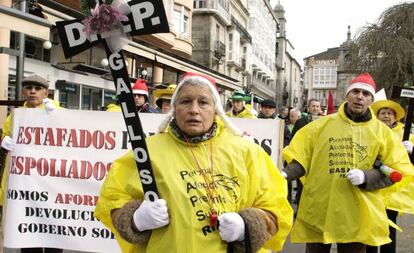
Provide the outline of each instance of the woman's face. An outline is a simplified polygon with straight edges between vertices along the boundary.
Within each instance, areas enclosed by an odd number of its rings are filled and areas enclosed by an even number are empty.
[[[396,115],[394,111],[395,110],[393,110],[389,108],[382,108],[378,111],[377,115],[377,118],[384,123],[390,127],[395,123],[396,119]]]
[[[212,93],[209,88],[203,85],[184,85],[179,91],[177,95],[175,107],[175,118],[180,129],[189,136],[197,136],[206,133],[211,127],[215,118],[215,106]]]

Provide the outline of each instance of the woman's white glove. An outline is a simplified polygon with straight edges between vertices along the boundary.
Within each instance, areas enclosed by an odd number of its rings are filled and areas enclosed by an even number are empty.
[[[12,137],[6,136],[5,136],[1,142],[1,147],[2,147],[7,150],[11,152],[14,150],[15,143],[14,139],[10,138]]]
[[[169,223],[169,217],[167,205],[165,199],[158,199],[153,202],[144,200],[138,209],[134,212],[133,216],[133,220],[137,229],[140,231],[150,230],[158,228],[165,226]]]
[[[408,140],[402,142],[404,146],[409,154],[412,154],[413,150],[413,144]]]
[[[237,213],[233,212],[229,212],[223,214],[218,217],[219,223],[219,233],[222,239],[223,240],[227,242],[231,242],[244,240],[245,234],[245,224],[243,218]]]
[[[46,99],[43,99],[43,103],[45,107],[46,112],[49,113],[50,113],[56,108],[52,100],[48,98],[44,98]]]
[[[362,170],[358,169],[353,169],[346,173],[346,175],[347,179],[354,185],[360,185],[364,183],[366,179],[365,177],[365,173]]]

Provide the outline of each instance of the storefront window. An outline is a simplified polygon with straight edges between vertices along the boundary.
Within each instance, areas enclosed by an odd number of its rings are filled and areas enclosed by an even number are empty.
[[[55,83],[56,87],[59,91],[59,101],[61,106],[68,109],[79,109],[80,90],[80,86],[78,84],[67,82],[63,80],[59,80]]]
[[[114,91],[108,90],[104,90],[104,105],[106,106],[112,103],[116,104],[116,92]]]
[[[85,86],[83,86],[82,89],[82,110],[101,110],[102,106],[102,89]]]
[[[178,77],[177,70],[171,68],[165,67],[164,66],[163,75],[163,83],[166,84],[178,84]]]

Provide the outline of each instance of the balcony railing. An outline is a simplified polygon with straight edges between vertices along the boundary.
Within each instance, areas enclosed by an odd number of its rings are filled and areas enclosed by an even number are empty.
[[[241,60],[241,67],[244,69],[242,70],[246,70],[246,60],[247,59],[243,58]]]
[[[229,12],[229,5],[227,0],[194,0],[194,10],[201,9],[212,9],[217,11],[219,15],[221,15],[223,19],[224,19],[226,23],[231,24],[231,16]]]
[[[215,41],[214,44],[214,55],[215,57],[220,59],[221,58],[224,56],[225,56],[225,49],[226,51],[225,44],[223,42],[219,41]]]

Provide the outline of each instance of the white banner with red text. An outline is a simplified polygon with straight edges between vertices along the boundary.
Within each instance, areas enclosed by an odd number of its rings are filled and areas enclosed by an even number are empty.
[[[40,109],[15,109],[13,120],[13,138],[16,142],[15,148],[10,158],[10,166],[8,170],[8,181],[5,225],[4,230],[4,246],[8,248],[42,247],[57,248],[90,252],[121,252],[112,233],[92,216],[99,194],[100,188],[103,183],[113,161],[126,152],[129,147],[127,134],[121,113],[93,111],[56,110],[49,114]],[[279,120],[269,120],[231,119],[241,130],[249,133],[253,139],[267,151],[277,165],[279,151]],[[154,134],[163,118],[163,114],[139,114],[146,135]]]

